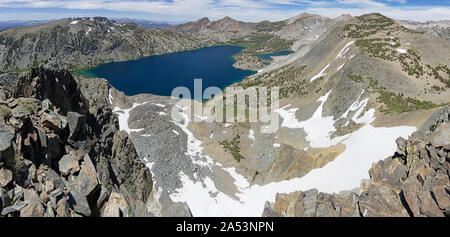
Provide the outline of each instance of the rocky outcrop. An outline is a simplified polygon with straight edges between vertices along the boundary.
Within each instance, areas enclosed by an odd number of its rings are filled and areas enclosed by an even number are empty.
[[[146,205],[147,208],[152,215],[156,217],[192,217],[192,214],[186,202],[173,202],[166,191],[161,188],[159,188],[157,192],[154,188]]]
[[[122,191],[127,199],[141,202],[142,204],[146,202],[152,190],[152,178],[149,169],[144,168],[143,164],[140,160],[133,144],[129,138],[126,132],[119,132],[114,135],[112,148],[111,167],[114,174],[115,178],[120,185]],[[136,167],[143,167],[141,169],[136,170]]]
[[[59,111],[62,115],[66,116],[69,111],[85,114],[87,111],[87,107],[76,82],[70,72],[63,70],[52,70],[41,67],[31,68],[29,75],[22,76],[18,81],[17,88],[14,94],[14,98],[28,98],[32,97],[42,101],[48,99]],[[50,107],[47,103],[46,107]]]
[[[425,124],[416,132],[411,135],[408,140],[401,138],[396,139],[398,150],[393,156],[374,164],[369,172],[370,180],[363,180],[358,191],[345,192],[338,194],[319,193],[316,189],[303,192],[297,192],[290,194],[277,194],[275,203],[267,203],[262,216],[299,216],[303,217],[310,216],[326,217],[331,216],[359,216],[368,217],[383,216],[390,217],[394,216],[405,217],[441,217],[450,215],[450,181],[449,177],[450,167],[450,128],[449,123],[450,115],[448,106],[436,111]]]
[[[150,172],[140,161],[133,145],[126,134],[119,131],[117,119],[112,112],[107,101],[101,99],[109,88],[100,80],[91,82],[89,89],[94,91],[83,92],[83,83],[77,82],[68,71],[44,68],[33,68],[30,72],[17,77],[17,87],[13,88],[13,93],[3,93],[0,99],[1,112],[0,133],[0,181],[1,189],[0,216],[100,216],[106,210],[113,212],[119,211],[118,207],[110,203],[117,195],[122,196],[129,211],[126,216],[146,215],[147,211],[144,204],[148,199],[152,190],[152,180]]]

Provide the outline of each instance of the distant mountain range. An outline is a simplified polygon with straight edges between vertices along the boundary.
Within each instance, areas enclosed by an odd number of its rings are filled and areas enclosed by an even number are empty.
[[[448,40],[450,40],[450,21],[433,21],[421,22],[409,21],[399,20],[398,22],[404,26],[411,29],[418,31],[425,32],[432,35],[437,36],[439,36]]]
[[[177,24],[176,22],[170,23],[159,21],[155,21],[142,19],[124,18],[111,18],[111,20],[114,20],[118,22],[129,23],[134,23],[140,27],[144,29],[152,29],[167,28]],[[57,20],[13,20],[9,21],[0,21],[0,31],[5,30],[10,28],[14,28],[27,27],[36,26],[48,23]]]
[[[159,21],[155,21],[142,19],[124,18],[112,18],[112,20],[114,20],[118,22],[130,22],[134,23],[140,27],[144,29],[154,29],[167,28],[172,26],[177,23],[170,24],[172,23],[170,23]]]
[[[36,26],[48,23],[55,20],[33,20],[25,21],[13,20],[11,21],[0,21],[0,31],[5,30],[10,28],[27,27]]]

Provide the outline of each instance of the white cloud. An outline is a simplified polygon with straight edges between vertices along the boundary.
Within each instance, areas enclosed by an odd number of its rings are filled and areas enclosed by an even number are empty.
[[[364,6],[381,7],[385,7],[386,5],[382,3],[370,0],[337,0],[338,3],[347,5],[360,6]]]
[[[115,0],[69,0],[65,1],[47,0],[0,0],[0,7],[31,8],[43,9],[44,12],[46,8],[62,8],[72,10],[104,10],[125,12],[137,12],[143,14],[147,14],[149,19],[157,15],[166,18],[165,20],[179,20],[188,21],[198,19],[205,16],[209,17],[214,20],[225,16],[229,16],[241,20],[254,22],[264,20],[283,20],[303,12],[314,13],[330,17],[336,17],[343,14],[359,15],[372,12],[378,12],[397,19],[410,19],[419,21],[448,19],[450,12],[449,6],[435,7],[413,7],[407,6],[395,7],[373,0],[336,0],[331,2],[327,1],[295,0],[263,0],[259,1],[251,0],[185,0],[161,1],[127,0],[123,1]],[[402,3],[407,0],[389,0]],[[59,14],[52,12],[51,14],[59,16]],[[56,17],[49,16],[51,19]]]

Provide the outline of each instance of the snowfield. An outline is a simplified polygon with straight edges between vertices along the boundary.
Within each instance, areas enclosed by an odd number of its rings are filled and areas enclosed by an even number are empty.
[[[113,113],[115,113],[118,115],[119,125],[120,130],[122,130],[128,133],[129,134],[133,132],[139,132],[144,130],[142,129],[133,129],[129,128],[128,122],[129,116],[129,112],[138,106],[147,104],[147,102],[145,103],[133,103],[132,107],[128,109],[120,109],[119,107],[115,107],[113,110]],[[110,96],[110,101],[112,101],[111,97]]]
[[[396,149],[395,139],[400,136],[407,138],[417,128],[404,126],[391,128],[376,128],[368,124],[374,120],[374,109],[369,110],[361,116],[362,112],[367,104],[368,99],[361,100],[362,93],[345,114],[356,111],[352,119],[360,123],[367,123],[362,128],[351,134],[330,140],[329,133],[335,130],[332,117],[322,117],[323,105],[331,91],[317,100],[322,103],[310,119],[300,122],[294,117],[297,109],[289,110],[282,109],[278,111],[283,119],[282,126],[290,128],[303,128],[307,134],[312,147],[327,147],[341,142],[346,146],[346,150],[333,161],[329,163],[323,168],[314,170],[303,177],[264,185],[250,185],[246,179],[236,172],[234,168],[225,168],[220,164],[216,163],[208,156],[209,165],[215,164],[226,171],[235,179],[234,183],[240,192],[235,195],[240,199],[233,198],[217,190],[213,182],[208,177],[202,181],[193,181],[183,174],[180,174],[183,184],[183,188],[179,189],[178,193],[172,194],[171,198],[175,201],[187,202],[194,216],[261,216],[266,201],[274,202],[277,193],[289,193],[302,190],[307,190],[315,188],[322,192],[337,193],[341,191],[349,190],[359,187],[361,180],[369,177],[368,172],[372,164],[393,154]],[[201,142],[189,132],[188,150],[197,151],[199,155],[202,151]],[[278,148],[280,144],[274,144],[274,148]],[[190,157],[195,160],[195,155]]]
[[[333,125],[334,121],[332,117],[322,117],[323,106],[331,92],[331,91],[317,100],[321,103],[311,118],[304,121],[298,121],[295,116],[296,108],[287,110],[288,106],[277,110],[283,120],[281,126],[293,129],[302,129],[306,132],[310,147],[328,147],[340,143],[344,144],[346,148],[334,161],[330,162],[322,168],[313,170],[301,178],[296,178],[279,182],[275,182],[265,185],[250,185],[248,181],[233,168],[224,167],[203,152],[202,142],[196,138],[192,132],[187,128],[189,124],[186,108],[180,107],[179,114],[183,118],[183,122],[174,122],[187,136],[187,155],[194,164],[211,168],[215,166],[229,173],[234,180],[234,184],[239,192],[233,197],[219,191],[210,177],[198,178],[193,180],[183,173],[179,174],[183,186],[170,196],[174,202],[186,202],[190,208],[193,215],[198,217],[211,216],[261,216],[266,201],[274,202],[277,193],[291,193],[297,191],[304,191],[315,188],[322,192],[335,193],[342,191],[351,190],[359,186],[362,179],[369,178],[369,170],[373,163],[391,156],[396,150],[395,139],[401,136],[406,138],[417,128],[405,126],[388,128],[380,127],[374,127],[370,124],[374,119],[374,109],[367,110],[363,115],[364,109],[367,105],[368,99],[362,99],[363,91],[360,96],[349,108],[345,113],[346,118],[352,111],[355,114],[350,118],[359,123],[364,123],[363,127],[356,131],[343,137],[330,139],[330,132],[335,130]],[[133,108],[122,110],[117,108],[113,109],[119,116],[120,129],[128,132],[132,132],[127,123],[130,111],[141,104],[133,104]],[[251,140],[254,134],[249,134]],[[280,147],[277,143],[273,147]],[[151,163],[146,165],[151,168]]]

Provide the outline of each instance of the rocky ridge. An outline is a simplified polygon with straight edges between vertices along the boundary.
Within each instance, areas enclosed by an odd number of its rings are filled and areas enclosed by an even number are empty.
[[[407,28],[414,30],[441,37],[447,40],[450,40],[450,22],[448,21],[434,21],[420,22],[408,21],[400,20],[398,22]]]
[[[191,38],[208,45],[220,45],[227,44],[245,47],[242,52],[234,56],[236,62],[233,66],[246,70],[259,70],[268,65],[271,60],[266,60],[258,57],[258,54],[276,53],[282,51],[294,51],[307,46],[318,39],[322,33],[326,32],[328,28],[335,24],[335,20],[317,15],[304,13],[284,21],[273,22],[265,21],[253,23],[237,21],[229,17],[224,18],[216,21],[211,21],[207,18],[203,18],[195,22],[191,22],[169,28],[169,30]]]
[[[0,89],[0,143],[0,169],[1,197],[0,208],[1,216],[59,216],[63,217],[74,216],[144,216],[153,215],[146,211],[145,204],[152,191],[152,178],[148,169],[140,162],[135,149],[127,134],[119,131],[117,118],[112,112],[107,99],[104,95],[108,93],[109,87],[108,83],[102,80],[76,81],[67,70],[40,68],[32,68],[29,72],[16,75],[16,86],[8,90]]]
[[[373,217],[378,216],[391,217],[395,216],[402,217],[429,217],[450,216],[450,181],[449,177],[450,167],[450,129],[449,122],[450,116],[449,107],[444,107],[433,114],[425,124],[407,140],[400,137],[396,141],[398,149],[393,156],[372,165],[372,168],[369,172],[371,179],[362,181],[359,190],[344,192],[337,194],[322,193],[315,189],[306,191],[301,191],[289,194],[277,194],[275,203],[266,203],[263,216],[327,217]]]
[[[202,47],[200,43],[184,36],[165,30],[145,30],[130,22],[116,22],[103,17],[68,18],[33,27],[10,29],[0,32],[0,71],[6,72],[11,71],[20,71],[36,65],[51,65],[59,68],[63,67],[72,69],[98,65],[106,62],[130,60],[152,55],[189,50]]]

